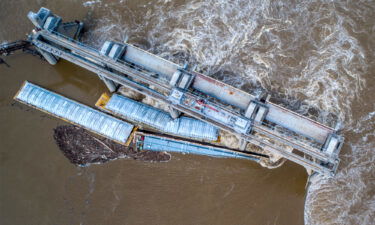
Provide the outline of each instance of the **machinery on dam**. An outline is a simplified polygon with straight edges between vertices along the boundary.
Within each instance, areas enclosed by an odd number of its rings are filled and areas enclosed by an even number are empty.
[[[28,17],[36,27],[28,37],[28,40],[50,64],[55,65],[59,59],[63,59],[91,71],[103,81],[113,95],[102,104],[96,104],[99,109],[114,116],[133,123],[145,123],[160,132],[175,136],[181,136],[207,142],[218,140],[217,131],[221,129],[237,136],[240,141],[240,148],[235,150],[228,150],[218,147],[208,147],[203,144],[197,144],[151,135],[138,134],[136,139],[139,146],[151,150],[166,150],[173,151],[174,146],[187,153],[200,154],[196,152],[210,150],[225,157],[231,155],[235,158],[254,158],[246,153],[246,145],[251,144],[262,148],[267,152],[278,154],[285,158],[316,172],[329,176],[334,176],[339,163],[339,154],[344,138],[338,134],[337,130],[315,121],[271,102],[268,95],[264,93],[254,96],[220,81],[195,71],[187,65],[182,66],[166,60],[130,44],[111,41],[106,41],[100,49],[89,46],[79,41],[83,26],[82,22],[63,23],[61,18],[45,8],[41,8],[37,13],[29,12]],[[154,109],[150,106],[140,104],[115,93],[120,86],[130,89],[166,104],[169,110],[166,112]],[[103,121],[100,126],[107,126]],[[121,104],[132,107],[121,107]],[[126,131],[128,137],[130,127]],[[38,98],[44,98],[41,94]]]

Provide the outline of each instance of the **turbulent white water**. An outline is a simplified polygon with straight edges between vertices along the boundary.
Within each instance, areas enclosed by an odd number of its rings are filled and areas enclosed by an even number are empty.
[[[360,119],[359,123],[353,127],[354,131],[358,133],[361,137],[355,142],[349,142],[350,150],[344,157],[345,165],[339,171],[334,179],[316,179],[309,189],[306,201],[305,212],[305,224],[374,224],[375,218],[375,174],[374,170],[375,154],[374,148],[375,138],[375,111]]]
[[[124,40],[128,38],[130,43],[134,43],[163,57],[182,64],[186,60],[192,64],[197,64],[200,70],[237,87],[247,90],[251,87],[264,88],[271,92],[276,98],[281,97],[288,100],[281,103],[304,114],[312,114],[320,121],[333,126],[332,112],[344,123],[344,134],[346,138],[342,163],[337,176],[332,179],[321,179],[311,185],[307,195],[305,217],[306,224],[372,224],[375,219],[375,174],[374,170],[375,150],[375,116],[373,99],[369,98],[371,104],[360,101],[362,97],[375,94],[369,86],[375,84],[370,72],[375,56],[374,52],[375,26],[375,3],[371,1],[312,1],[288,2],[254,1],[240,0],[234,1],[216,0],[177,2],[167,0],[154,2],[132,1],[103,1],[85,1],[84,6],[89,7],[94,15],[88,35],[89,41],[99,46],[106,39]],[[359,112],[355,107],[364,107]]]

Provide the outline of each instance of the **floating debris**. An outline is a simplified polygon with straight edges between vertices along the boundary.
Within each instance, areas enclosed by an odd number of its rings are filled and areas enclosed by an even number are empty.
[[[68,158],[71,163],[81,166],[87,166],[91,164],[98,164],[121,158],[131,158],[136,160],[156,162],[164,162],[169,161],[171,157],[170,154],[164,152],[144,151],[140,151],[135,149],[130,146],[125,146],[105,138],[93,135],[84,129],[73,125],[65,125],[63,126],[59,126],[54,129],[54,134],[53,136],[57,145],[64,155]]]
[[[30,47],[31,45],[32,44],[28,41],[24,40],[19,40],[14,42],[8,43],[0,44],[0,55],[8,55],[18,50],[24,50]]]

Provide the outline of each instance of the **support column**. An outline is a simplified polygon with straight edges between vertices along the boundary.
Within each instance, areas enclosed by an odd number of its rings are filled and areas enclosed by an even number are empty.
[[[258,95],[256,100],[252,100],[245,111],[245,117],[251,120],[253,125],[251,126],[258,125],[262,125],[262,123],[268,112],[268,107],[263,102],[268,101],[269,97],[265,92],[263,92]],[[247,145],[247,141],[243,139],[240,139],[240,150],[244,151],[245,150]],[[252,127],[251,128],[249,132],[251,133],[252,131]]]
[[[52,65],[55,65],[57,63],[58,59],[52,54],[38,48],[37,49],[40,53],[46,60],[46,61]]]
[[[101,75],[99,73],[98,75],[99,77],[104,83],[107,87],[110,92],[112,93],[116,91],[117,89],[117,84],[111,80],[109,80]]]
[[[239,141],[240,141],[239,145],[239,149],[242,151],[244,151],[245,150],[248,143],[246,140],[241,138]]]
[[[171,106],[167,107],[169,108],[169,112],[171,116],[173,119],[177,119],[180,115],[181,113],[177,110],[171,107]]]

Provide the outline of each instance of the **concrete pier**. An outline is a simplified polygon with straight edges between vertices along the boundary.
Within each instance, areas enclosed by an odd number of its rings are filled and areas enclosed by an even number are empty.
[[[247,142],[282,156],[307,168],[329,176],[334,176],[340,160],[338,156],[344,140],[334,129],[269,101],[269,98],[259,98],[222,82],[200,73],[193,71],[126,43],[120,43],[109,41],[105,42],[101,49],[96,49],[58,32],[59,28],[51,25],[59,23],[59,17],[47,12],[50,23],[47,27],[42,21],[47,11],[42,10],[30,18],[39,29],[30,35],[30,41],[43,52],[47,52],[56,57],[62,58],[98,74],[106,83],[110,91],[115,90],[114,84],[118,84],[162,102],[170,107],[171,117],[177,117],[182,113],[209,123],[220,129],[227,131],[239,137],[242,142],[242,151]],[[284,145],[292,147],[293,151],[287,151],[280,147]],[[266,141],[262,136],[272,140],[272,142]],[[51,60],[51,65],[55,61]]]

